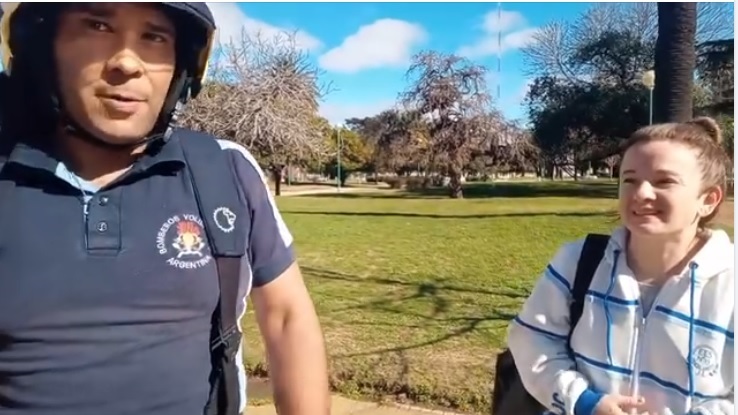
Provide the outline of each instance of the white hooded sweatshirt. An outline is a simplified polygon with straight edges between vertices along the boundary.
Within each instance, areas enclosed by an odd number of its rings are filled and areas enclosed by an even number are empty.
[[[639,395],[644,397],[649,413],[663,415],[701,414],[706,415],[734,415],[734,247],[726,232],[716,230],[681,275],[669,279],[660,290],[645,318],[639,299],[641,290],[625,260],[626,231],[620,227],[612,235],[603,259],[596,271],[584,302],[583,314],[572,335],[571,345],[575,362],[567,355],[566,340],[569,329],[569,307],[576,266],[584,239],[566,244],[556,253],[508,330],[508,344],[526,390],[553,413],[561,415],[591,415],[603,394],[631,395],[635,386]]]

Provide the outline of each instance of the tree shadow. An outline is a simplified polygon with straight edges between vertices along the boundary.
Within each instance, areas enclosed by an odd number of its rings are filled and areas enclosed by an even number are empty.
[[[320,211],[309,211],[291,210],[285,209],[281,213],[297,215],[314,215],[337,216],[362,217],[391,217],[414,218],[449,219],[478,219],[501,218],[524,218],[545,216],[556,217],[590,217],[614,215],[615,211],[575,212],[519,212],[497,213],[473,214],[460,215],[446,214],[419,213],[399,212],[342,212]]]
[[[332,354],[332,358],[347,358],[395,353],[402,355],[408,351],[438,344],[474,332],[481,324],[491,321],[502,321],[507,322],[514,318],[515,314],[494,310],[484,315],[476,316],[444,317],[450,306],[450,301],[446,294],[450,292],[502,296],[515,299],[525,299],[529,292],[508,290],[489,290],[459,286],[440,281],[409,282],[391,278],[361,277],[318,268],[302,267],[303,271],[312,278],[323,279],[348,283],[376,284],[413,290],[409,294],[399,297],[371,299],[360,304],[332,309],[328,313],[340,314],[349,311],[364,310],[398,315],[398,321],[403,317],[409,317],[422,322],[418,324],[406,324],[390,322],[344,321],[340,324],[358,326],[377,326],[409,329],[416,328],[422,329],[432,325],[454,325],[449,331],[429,340],[388,346],[367,351]],[[416,300],[426,300],[432,304],[432,312],[424,314],[413,311],[402,305]]]
[[[463,193],[465,199],[502,198],[536,198],[540,197],[615,199],[618,195],[617,182],[597,181],[580,181],[578,182],[534,182],[516,183],[512,182],[498,183],[478,183],[464,184]],[[297,197],[324,197],[350,199],[443,199],[448,198],[448,190],[444,186],[425,189],[417,189],[387,192],[349,193],[301,195]]]

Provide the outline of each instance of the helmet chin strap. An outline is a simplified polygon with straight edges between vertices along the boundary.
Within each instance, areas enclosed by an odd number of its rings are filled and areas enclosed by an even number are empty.
[[[62,123],[64,132],[87,143],[99,148],[111,151],[130,151],[142,145],[147,145],[160,139],[166,141],[169,137],[171,130],[171,124],[175,122],[182,103],[181,97],[176,94],[171,94],[172,90],[186,93],[183,89],[188,81],[186,74],[182,73],[171,85],[169,96],[163,106],[161,115],[150,133],[139,140],[127,143],[112,143],[102,139],[89,131],[83,127],[77,122],[65,111],[56,97],[54,99],[59,117]]]
[[[111,151],[129,151],[142,145],[148,144],[164,136],[163,134],[154,133],[134,142],[118,143],[113,143],[106,141],[91,133],[72,120],[70,117],[66,116],[63,119],[63,129],[65,133],[72,137],[79,139],[96,147]]]

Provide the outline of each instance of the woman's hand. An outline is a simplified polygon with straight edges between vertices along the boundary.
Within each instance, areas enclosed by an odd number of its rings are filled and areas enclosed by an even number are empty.
[[[649,415],[645,408],[645,400],[641,397],[626,396],[614,394],[610,394],[603,397],[597,405],[594,412],[594,415]]]

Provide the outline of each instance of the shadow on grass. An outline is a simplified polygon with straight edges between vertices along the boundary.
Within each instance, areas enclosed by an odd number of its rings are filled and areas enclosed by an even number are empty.
[[[394,217],[417,218],[446,219],[476,219],[499,218],[520,218],[545,216],[558,217],[591,217],[612,215],[616,213],[611,211],[589,212],[520,212],[498,213],[475,214],[461,215],[439,214],[429,214],[398,212],[344,212],[283,210],[282,213],[298,215],[314,215],[337,216],[362,217]]]
[[[421,324],[405,324],[382,322],[373,322],[359,321],[342,323],[347,325],[416,328],[426,328],[433,325],[446,324],[461,325],[444,334],[429,340],[415,343],[392,346],[363,352],[334,354],[332,358],[349,358],[363,356],[402,353],[411,350],[433,345],[474,332],[480,324],[490,321],[510,321],[515,315],[494,310],[490,313],[482,316],[448,317],[440,317],[449,309],[449,302],[442,292],[472,293],[522,299],[528,296],[528,292],[505,290],[494,291],[468,288],[440,282],[410,282],[389,278],[361,278],[351,275],[328,270],[309,267],[303,267],[304,272],[314,278],[351,283],[365,283],[398,287],[411,288],[415,292],[399,298],[380,298],[355,306],[330,310],[331,313],[340,313],[351,310],[364,310],[398,315],[398,321],[403,317],[411,317],[421,321]],[[432,303],[433,308],[430,315],[418,313],[407,308],[396,309],[398,303],[404,303],[424,299]]]
[[[607,181],[593,181],[583,182],[540,182],[518,183],[474,183],[464,185],[463,196],[467,199],[494,198],[525,198],[548,197],[573,198],[617,198],[617,183]],[[381,193],[348,193],[301,195],[296,197],[320,197],[354,199],[403,199],[448,198],[448,189],[444,187],[436,187],[427,189],[409,190]]]

